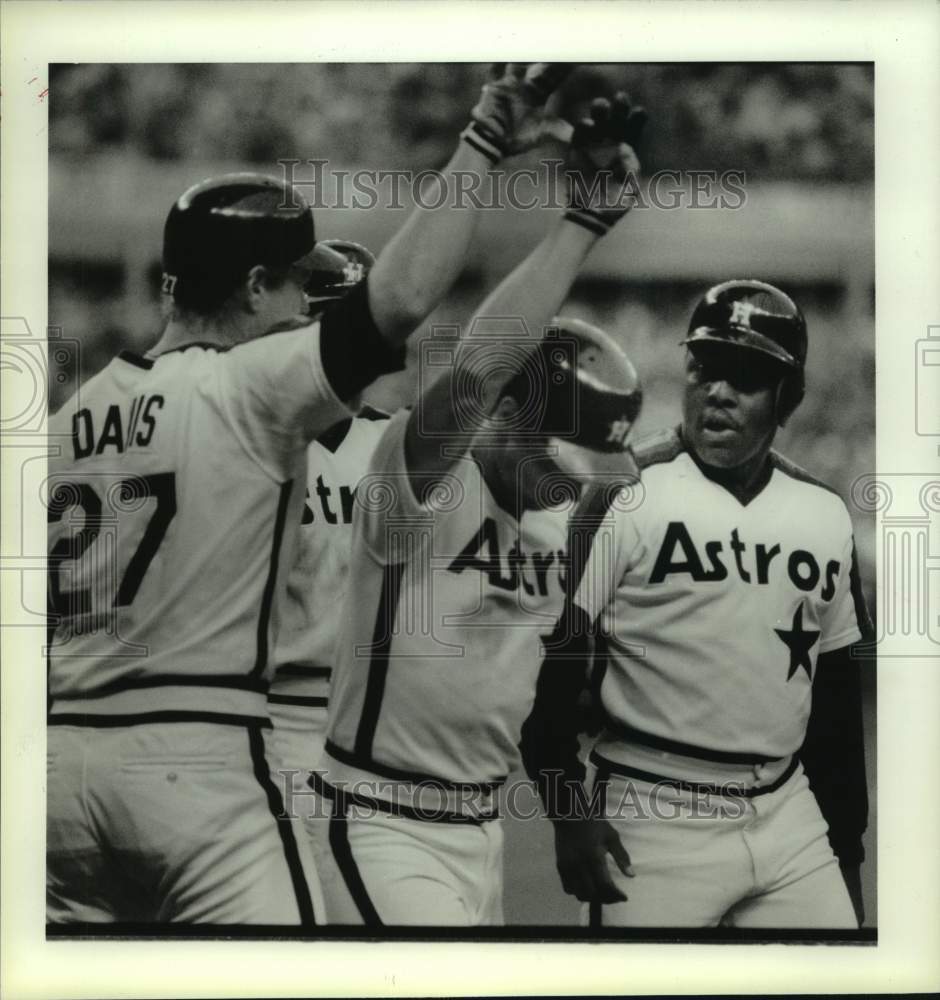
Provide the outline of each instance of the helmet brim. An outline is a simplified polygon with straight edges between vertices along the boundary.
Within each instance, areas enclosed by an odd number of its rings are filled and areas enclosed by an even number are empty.
[[[697,345],[713,345],[728,348],[751,350],[772,358],[789,368],[798,370],[802,367],[792,355],[772,339],[752,329],[730,326],[722,328],[699,327],[690,332],[689,336],[682,340],[680,344],[691,348]]]

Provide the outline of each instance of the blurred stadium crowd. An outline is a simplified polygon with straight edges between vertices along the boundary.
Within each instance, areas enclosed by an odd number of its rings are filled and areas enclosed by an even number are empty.
[[[292,149],[326,150],[332,159],[347,164],[419,169],[443,165],[451,151],[454,134],[462,128],[484,71],[479,64],[430,64],[206,65],[59,65],[51,68],[50,154],[83,156],[110,147],[159,160],[237,160],[269,164]],[[820,64],[701,64],[589,65],[579,70],[560,95],[560,114],[572,115],[588,93],[624,88],[636,102],[653,109],[656,118],[643,154],[647,171],[679,166],[745,170],[764,179],[871,181],[873,162],[873,72],[869,66]]]
[[[396,64],[240,65],[191,64],[183,65],[61,65],[50,67],[50,178],[50,211],[49,324],[81,344],[81,368],[52,364],[52,408],[124,346],[145,347],[160,329],[158,281],[161,226],[169,204],[148,204],[147,177],[180,171],[193,182],[213,171],[202,165],[225,163],[276,172],[279,157],[329,157],[331,164],[385,170],[434,168],[445,163],[486,70],[473,64]],[[624,88],[653,114],[642,156],[645,171],[702,169],[745,171],[748,183],[781,188],[784,207],[798,211],[810,193],[834,198],[844,189],[873,201],[873,69],[855,64],[711,64],[585,65],[559,94],[558,112],[576,121],[587,94]],[[785,273],[725,274],[777,281],[797,298],[807,315],[810,337],[807,398],[778,442],[788,456],[850,497],[855,477],[874,470],[874,346],[873,251],[870,245],[858,264],[820,276],[811,255]],[[592,276],[578,284],[566,311],[604,326],[623,342],[644,378],[647,402],[638,433],[678,419],[681,355],[678,346],[694,302],[715,276],[704,270],[696,281],[695,264],[680,252],[655,275]],[[127,282],[126,238],[113,240],[114,253],[82,251],[82,237],[65,240],[53,220],[69,198],[71,215],[92,230],[101,226],[101,201],[123,197],[95,179],[109,177],[116,164],[128,177],[140,177],[132,200],[148,205],[149,217],[140,236],[148,264],[144,286]],[[472,269],[434,318],[455,322],[466,320],[495,277]],[[873,518],[860,512],[856,518],[860,559],[873,613],[875,560]],[[414,371],[379,383],[369,398],[386,409],[412,401],[416,382]],[[759,233],[773,258],[774,230]],[[510,238],[511,217],[502,224]],[[120,216],[122,202],[110,206]]]

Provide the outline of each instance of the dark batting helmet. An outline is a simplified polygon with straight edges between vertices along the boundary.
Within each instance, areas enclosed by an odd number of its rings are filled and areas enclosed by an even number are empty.
[[[375,262],[375,256],[365,247],[355,242],[335,239],[319,241],[309,259],[313,269],[305,290],[311,306],[341,298],[366,277]]]
[[[512,395],[523,406],[537,412],[537,426],[532,429],[599,452],[627,451],[627,437],[641,410],[642,390],[638,373],[619,345],[601,329],[578,319],[555,317],[531,364],[512,378],[500,395]]]
[[[805,365],[808,347],[806,322],[801,311],[791,298],[774,286],[758,280],[731,280],[711,287],[696,306],[690,321],[688,336],[681,342],[694,352],[714,345],[752,351],[779,364],[782,378],[778,390],[777,413],[779,422],[783,424],[803,398],[805,387]]]
[[[163,264],[163,289],[179,304],[200,313],[209,313],[222,305],[254,266],[261,265],[277,269],[285,269],[307,255],[314,247],[314,223],[311,209],[300,194],[282,181],[258,173],[234,173],[204,180],[185,191],[171,208],[164,229]]]

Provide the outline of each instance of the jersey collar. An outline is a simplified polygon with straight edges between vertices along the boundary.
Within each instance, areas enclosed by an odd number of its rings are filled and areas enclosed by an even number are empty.
[[[128,363],[140,368],[150,370],[153,366],[154,360],[136,353],[129,350],[123,350],[118,354],[118,358]]]
[[[743,489],[729,481],[723,470],[705,464],[694,451],[683,435],[683,429],[680,425],[676,430],[684,449],[704,477],[722,488],[737,500],[742,507],[746,507],[761,494],[770,481],[773,473],[773,464],[768,452],[759,474],[749,486]]]

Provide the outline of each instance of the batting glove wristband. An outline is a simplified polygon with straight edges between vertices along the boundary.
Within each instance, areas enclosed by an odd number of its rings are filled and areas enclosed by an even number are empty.
[[[489,81],[484,85],[479,102],[471,111],[471,121],[460,137],[495,164],[504,156],[517,154],[538,145],[548,135],[568,141],[571,135],[571,125],[545,115],[544,106],[549,97],[572,71],[576,64],[566,63],[496,63],[491,68]]]
[[[599,97],[592,102],[590,114],[576,125],[571,138],[567,176],[569,206],[564,217],[602,236],[633,207],[633,196],[626,181],[640,173],[640,164],[633,147],[638,140],[648,117],[642,108],[632,109],[626,95],[619,92],[612,101]]]

